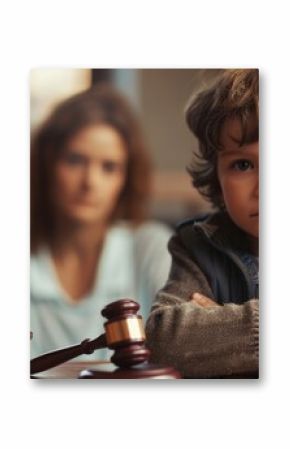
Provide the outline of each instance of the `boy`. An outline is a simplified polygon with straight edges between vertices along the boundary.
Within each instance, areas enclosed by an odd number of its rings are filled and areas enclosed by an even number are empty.
[[[158,293],[146,326],[147,342],[151,352],[152,361],[172,365],[178,369],[184,377],[199,378],[222,377],[257,377],[259,356],[258,255],[259,216],[258,91],[258,70],[225,70],[220,79],[210,88],[200,93],[189,106],[186,115],[188,126],[198,139],[200,154],[198,167],[188,169],[194,185],[218,210],[204,220],[190,220],[180,225],[169,243],[169,250],[172,256],[172,265],[168,281],[163,289]]]

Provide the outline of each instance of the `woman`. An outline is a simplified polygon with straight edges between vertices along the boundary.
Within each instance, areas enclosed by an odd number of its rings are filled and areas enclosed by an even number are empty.
[[[164,225],[146,221],[146,209],[150,192],[150,164],[138,123],[125,99],[111,87],[102,85],[88,90],[72,97],[58,106],[37,132],[32,140],[31,163],[31,320],[30,327],[33,334],[31,345],[31,356],[80,342],[85,338],[93,338],[103,332],[103,319],[99,313],[106,304],[118,298],[131,297],[141,303],[141,313],[146,319],[156,292],[166,281],[170,265],[167,244],[171,232]],[[108,358],[108,353],[104,350],[94,353],[91,358]]]

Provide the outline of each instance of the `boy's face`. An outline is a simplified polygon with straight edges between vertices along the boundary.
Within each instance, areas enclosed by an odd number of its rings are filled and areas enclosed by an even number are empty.
[[[259,234],[259,151],[258,142],[244,144],[242,147],[240,144],[242,131],[239,119],[227,119],[221,131],[221,135],[220,142],[223,148],[218,153],[218,177],[226,209],[234,223],[240,228],[254,238],[258,238]],[[252,126],[255,126],[254,120]]]

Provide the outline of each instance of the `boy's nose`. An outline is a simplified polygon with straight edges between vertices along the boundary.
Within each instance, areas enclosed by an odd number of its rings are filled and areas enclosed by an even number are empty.
[[[255,197],[259,198],[259,178],[257,178],[256,183],[255,182],[253,193]]]

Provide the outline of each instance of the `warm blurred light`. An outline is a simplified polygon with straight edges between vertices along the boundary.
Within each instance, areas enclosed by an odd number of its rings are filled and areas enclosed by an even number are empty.
[[[190,177],[186,172],[176,171],[159,171],[154,173],[153,180],[153,193],[154,197],[164,201],[178,201],[188,203],[195,203],[200,209],[209,208],[209,204],[199,193],[192,185]]]
[[[62,100],[72,95],[88,88],[91,84],[91,69],[62,69],[36,68],[38,69],[31,69],[30,78],[31,110],[31,127],[33,128],[39,124],[47,115],[56,104]]]

